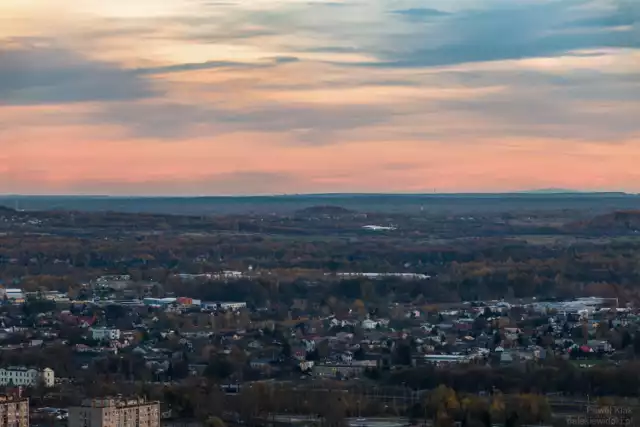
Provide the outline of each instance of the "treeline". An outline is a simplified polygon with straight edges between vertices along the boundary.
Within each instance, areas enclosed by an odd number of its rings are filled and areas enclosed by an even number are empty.
[[[415,423],[428,423],[440,427],[453,426],[457,422],[465,426],[489,427],[498,423],[506,427],[547,422],[551,419],[551,409],[548,401],[543,395],[524,393],[508,395],[497,392],[484,396],[458,392],[446,386],[439,386],[421,395],[412,401],[400,400],[387,402],[381,397],[343,388],[339,383],[325,382],[319,387],[310,388],[256,383],[243,387],[239,394],[229,395],[222,392],[218,382],[192,378],[182,383],[161,386],[150,383],[122,383],[103,381],[97,378],[94,382],[64,386],[55,394],[65,398],[65,403],[75,403],[73,396],[100,396],[116,394],[141,396],[162,402],[163,411],[170,411],[172,418],[183,420],[195,420],[209,424],[212,420],[223,420],[230,424],[241,424],[249,426],[263,426],[290,416],[306,416],[326,427],[343,427],[349,424],[347,418],[366,417],[407,417]],[[39,401],[46,401],[37,395],[37,390],[34,397]]]
[[[266,234],[229,233],[176,235],[159,233],[87,238],[75,236],[17,234],[0,235],[0,280],[6,286],[18,285],[28,291],[43,289],[69,290],[102,274],[128,274],[137,282],[152,282],[158,285],[157,292],[174,292],[202,299],[240,299],[259,305],[269,301],[289,302],[293,299],[317,296],[321,299],[328,296],[372,302],[394,298],[404,302],[422,298],[432,301],[454,301],[505,297],[522,298],[531,296],[564,298],[579,295],[595,295],[620,298],[622,302],[637,300],[640,280],[640,242],[633,240],[608,240],[595,243],[575,242],[570,245],[543,242],[532,244],[520,239],[484,238],[468,240],[426,241],[414,236],[368,235],[350,239],[322,236],[294,239]],[[338,272],[406,272],[432,275],[432,280],[365,279],[341,280],[324,274]],[[185,283],[176,277],[177,273],[199,274],[227,270],[249,271],[258,279],[237,281],[230,285],[223,281],[197,280]]]
[[[416,389],[429,389],[444,385],[460,392],[467,393],[490,392],[497,390],[503,393],[528,393],[539,394],[556,393],[582,396],[587,395],[595,397],[616,396],[635,397],[640,389],[640,378],[637,374],[640,364],[636,362],[626,362],[618,366],[593,366],[589,368],[580,368],[570,361],[556,360],[544,366],[529,363],[499,368],[474,365],[439,368],[431,366],[407,369],[385,377],[381,380],[390,385],[404,385]],[[584,364],[591,364],[588,360]]]
[[[378,211],[359,212],[346,210],[337,206],[318,206],[287,213],[256,213],[248,209],[244,213],[226,214],[209,212],[203,215],[178,215],[105,211],[88,212],[76,211],[17,211],[0,206],[0,229],[18,227],[24,231],[35,232],[44,230],[56,234],[89,236],[96,233],[113,236],[129,235],[134,233],[159,231],[176,233],[193,232],[224,232],[277,234],[291,236],[336,235],[346,233],[356,236],[365,236],[369,233],[361,229],[362,225],[377,224],[394,224],[397,228],[392,235],[397,236],[409,235],[430,237],[501,236],[512,234],[564,234],[568,231],[561,224],[579,219],[586,220],[584,211],[519,212],[514,214],[497,212],[487,213],[474,212],[473,217],[469,216],[422,211],[386,213]],[[585,229],[583,224],[571,226],[571,231]]]

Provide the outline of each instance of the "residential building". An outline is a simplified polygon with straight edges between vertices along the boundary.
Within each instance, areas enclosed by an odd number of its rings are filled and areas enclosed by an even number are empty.
[[[377,328],[379,323],[373,320],[369,319],[366,319],[361,322],[361,327],[366,330],[370,330],[375,329]]]
[[[99,341],[106,340],[116,340],[120,338],[121,332],[119,329],[102,327],[95,327],[91,329],[92,338]]]
[[[313,369],[313,374],[318,377],[331,378],[341,377],[344,378],[356,378],[362,376],[366,369],[372,369],[378,366],[376,361],[370,360],[363,360],[361,361],[354,361],[348,364],[343,363],[335,364],[323,363],[325,364],[314,364]]]
[[[156,401],[147,401],[141,398],[127,399],[108,397],[107,398],[91,399],[85,399],[80,407],[69,407],[68,427],[160,427],[160,404]]]
[[[248,303],[244,302],[220,302],[218,303],[217,303],[222,310],[232,310],[234,311],[246,308]]]
[[[55,383],[55,378],[54,371],[48,367],[41,370],[33,368],[29,368],[21,366],[12,366],[14,367],[0,368],[0,385],[5,386],[9,385],[18,386],[34,386],[41,384],[47,387],[52,387]]]
[[[6,300],[18,303],[19,302],[24,302],[24,294],[22,290],[21,289],[11,288],[3,289],[5,288],[0,288],[1,297]]]
[[[396,277],[401,279],[410,280],[428,280],[431,276],[425,274],[407,273],[383,273],[361,272],[339,272],[337,273],[325,273],[326,277],[327,276],[334,274],[339,277],[363,277],[371,279],[380,279],[390,277]]]
[[[70,301],[70,300],[67,294],[56,291],[46,291],[42,293],[43,298],[47,300],[58,302],[66,302]]]
[[[272,361],[271,359],[265,358],[263,359],[255,359],[250,361],[250,367],[257,370],[264,371],[270,371],[272,367],[271,363]]]
[[[107,276],[102,276],[93,281],[92,284],[93,289],[104,289],[123,290],[129,287],[132,283],[130,275],[105,275]]]
[[[217,309],[235,311],[248,307],[246,302],[201,302],[201,308],[205,310],[219,310]]]
[[[176,301],[176,303],[182,306],[199,306],[201,302],[201,301],[188,297],[178,297]]]
[[[438,365],[455,364],[462,364],[471,362],[471,357],[467,355],[457,354],[425,354],[423,355],[416,355],[413,359],[413,364],[415,365],[434,364]]]
[[[510,352],[504,351],[501,353],[500,354],[500,364],[505,365],[506,365],[510,364],[514,362],[514,358],[512,354]]]
[[[29,427],[29,402],[28,398],[24,398],[17,396],[0,395],[0,427]]]
[[[159,308],[164,308],[168,307],[173,304],[177,304],[177,298],[172,297],[160,298],[152,298],[148,297],[143,299],[143,305]]]

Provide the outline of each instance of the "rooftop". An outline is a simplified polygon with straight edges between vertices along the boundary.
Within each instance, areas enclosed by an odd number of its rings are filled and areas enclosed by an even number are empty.
[[[6,367],[0,368],[1,369],[3,369],[7,371],[25,371],[23,372],[34,370],[38,370],[37,368],[22,366],[8,366],[10,367]]]
[[[28,398],[19,396],[9,395],[4,394],[0,395],[0,402],[6,403],[11,402],[19,402],[28,401]]]
[[[143,398],[133,398],[111,397],[107,397],[103,398],[87,399],[82,401],[81,407],[92,407],[96,408],[115,407],[119,408],[126,407],[132,407],[136,406],[145,405],[157,404],[157,401],[148,401]]]

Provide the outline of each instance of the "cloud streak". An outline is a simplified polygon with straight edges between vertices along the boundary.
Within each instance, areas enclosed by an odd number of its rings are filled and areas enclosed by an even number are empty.
[[[24,104],[67,103],[98,101],[118,101],[133,100],[150,97],[157,94],[153,86],[149,81],[139,78],[135,72],[123,69],[116,64],[91,60],[80,54],[65,49],[53,47],[21,46],[4,48],[0,47],[0,104]]]
[[[221,69],[244,68],[260,68],[273,67],[282,64],[297,62],[299,58],[291,56],[278,56],[280,57],[268,58],[259,62],[246,62],[217,60],[197,63],[174,64],[170,65],[142,68],[132,70],[134,74],[139,75],[167,74],[168,73],[183,72],[205,70]]]
[[[521,59],[565,55],[577,50],[608,48],[640,48],[640,39],[633,27],[625,28],[620,27],[638,25],[638,6],[620,7],[616,10],[597,14],[590,12],[581,17],[576,6],[587,2],[573,1],[557,1],[535,2],[524,1],[516,3],[497,2],[496,8],[462,11],[422,25],[415,25],[408,31],[389,37],[383,42],[369,48],[376,61],[350,62],[346,65],[365,67],[401,68],[408,67],[435,67],[470,63]],[[579,27],[584,31],[568,31]],[[415,16],[409,11],[408,16]]]

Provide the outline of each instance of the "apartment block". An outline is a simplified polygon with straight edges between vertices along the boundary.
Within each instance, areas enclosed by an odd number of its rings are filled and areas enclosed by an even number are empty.
[[[29,399],[15,396],[0,395],[0,427],[29,427]]]
[[[22,366],[10,366],[12,367],[0,368],[0,386],[22,386],[33,387],[40,384],[46,387],[53,387],[55,384],[55,374],[53,370],[49,368],[40,369],[30,368]]]
[[[80,406],[69,408],[68,427],[159,427],[160,423],[160,404],[156,401],[147,401],[141,398],[127,399],[116,397],[108,397],[97,399],[85,399]]]

